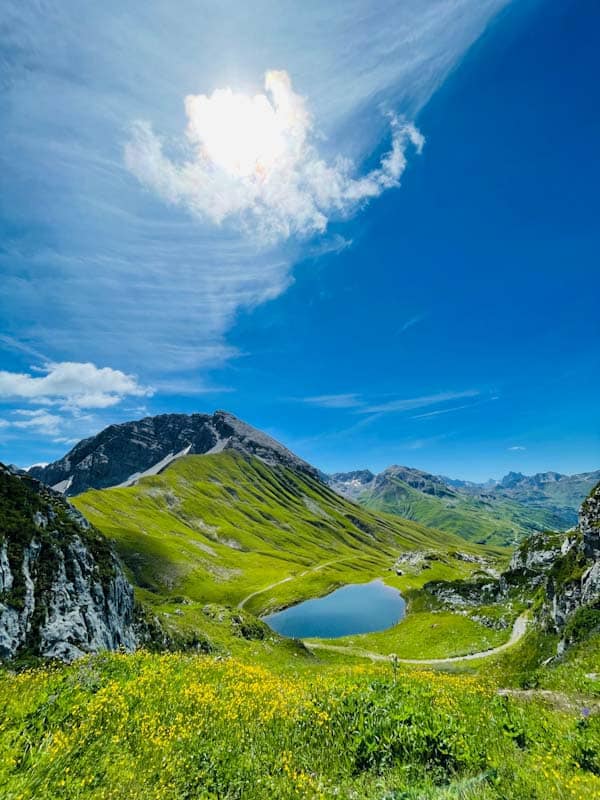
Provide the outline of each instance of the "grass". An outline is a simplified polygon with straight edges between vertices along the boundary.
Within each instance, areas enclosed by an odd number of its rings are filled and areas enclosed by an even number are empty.
[[[0,783],[4,800],[232,800],[298,800],[339,798],[369,800],[461,798],[467,800],[590,799],[600,794],[600,718],[579,719],[532,700],[523,705],[517,698],[499,697],[491,680],[468,676],[368,666],[342,668],[325,660],[274,669],[240,660],[178,654],[153,655],[142,652],[128,656],[113,654],[87,658],[70,667],[49,667],[16,674],[0,673]]]
[[[384,486],[364,493],[359,498],[360,503],[371,510],[393,514],[415,521],[427,526],[459,535],[467,540],[484,544],[502,546],[511,545],[535,531],[561,528],[565,526],[562,517],[550,509],[531,507],[511,500],[498,497],[488,500],[467,496],[450,489],[448,495],[436,496],[422,492],[395,477],[389,476]]]
[[[159,475],[143,479],[134,487],[87,492],[72,499],[74,504],[103,533],[113,541],[131,579],[138,599],[159,618],[164,627],[188,638],[200,633],[218,648],[237,651],[237,640],[231,640],[229,622],[221,625],[218,614],[206,612],[207,606],[220,606],[226,611],[244,602],[244,610],[258,615],[329,591],[339,585],[367,581],[380,576],[403,590],[413,590],[434,577],[450,579],[467,576],[476,566],[452,557],[453,552],[470,552],[498,560],[503,554],[463,542],[461,538],[390,516],[372,513],[342,498],[315,479],[287,470],[270,468],[260,461],[230,451],[209,456],[189,456],[176,462]],[[429,570],[398,576],[391,570],[399,552],[423,549],[434,551],[437,559]]]
[[[510,635],[510,630],[495,630],[484,626],[466,616],[449,612],[421,612],[410,614],[399,624],[386,631],[337,638],[330,640],[321,639],[317,641],[384,654],[394,654],[401,658],[419,659],[452,657],[487,650],[504,643]]]
[[[383,577],[407,596],[411,613],[392,630],[334,641],[409,658],[445,657],[493,647],[508,638],[508,631],[488,628],[469,616],[438,609],[423,588],[427,581],[465,578],[482,567],[454,557],[456,552],[470,552],[500,563],[506,555],[397,518],[358,508],[311,479],[230,453],[181,459],[164,472],[129,488],[87,492],[73,502],[116,545],[143,606],[197,652],[109,654],[86,658],[70,666],[51,664],[22,671],[0,670],[0,796],[5,800],[398,800],[587,800],[600,795],[600,716],[581,717],[571,704],[556,708],[534,690],[525,696],[518,687],[538,687],[576,694],[577,699],[600,693],[593,673],[599,661],[600,636],[591,635],[546,668],[539,663],[555,651],[556,640],[536,629],[510,651],[484,661],[452,664],[444,671],[370,663],[350,655],[318,650],[314,656],[300,642],[280,639],[255,614],[326,592],[337,585]],[[395,572],[396,557],[405,550],[426,550],[427,561]],[[472,610],[494,621],[500,612],[493,606]],[[498,687],[517,687],[513,695],[499,696]],[[581,636],[588,635],[589,620],[581,621]]]

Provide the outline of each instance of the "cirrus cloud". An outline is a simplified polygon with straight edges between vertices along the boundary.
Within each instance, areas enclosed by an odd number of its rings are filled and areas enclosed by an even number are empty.
[[[227,220],[235,220],[243,229],[267,243],[297,235],[302,237],[324,232],[332,217],[347,217],[369,200],[398,185],[407,163],[406,150],[410,144],[420,154],[425,140],[414,125],[390,114],[391,147],[378,166],[362,176],[356,177],[353,161],[338,155],[330,164],[320,156],[315,143],[313,123],[304,98],[294,92],[289,75],[284,71],[268,71],[265,75],[265,93],[252,97],[226,89],[217,89],[210,95],[189,95],[184,99],[188,124],[185,132],[187,157],[177,162],[165,155],[163,142],[146,121],[137,121],[133,126],[131,139],[125,147],[125,164],[138,180],[171,204],[182,206],[195,216],[219,225]]]

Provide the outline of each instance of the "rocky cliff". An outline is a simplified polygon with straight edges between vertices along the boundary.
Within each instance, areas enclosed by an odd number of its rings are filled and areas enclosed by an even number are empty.
[[[66,495],[75,495],[91,488],[98,489],[122,485],[130,485],[143,476],[158,473],[174,459],[187,454],[207,454],[233,449],[243,454],[257,457],[269,465],[289,467],[317,478],[317,471],[274,439],[224,411],[218,411],[213,414],[166,414],[108,427],[95,436],[81,441],[64,458],[45,466],[34,466],[29,470],[29,474]]]
[[[131,652],[136,646],[133,592],[107,540],[58,494],[27,475],[17,475],[0,464],[0,658],[5,659],[23,655],[40,656],[70,661],[87,653],[123,648]]]
[[[600,483],[582,505],[577,528],[568,534],[562,545],[560,557],[556,559],[549,572],[546,587],[547,599],[544,605],[544,613],[550,625],[563,635],[562,645],[570,639],[578,623],[574,615],[591,626],[600,626]]]
[[[541,629],[559,636],[559,654],[571,642],[600,627],[600,483],[581,506],[577,527],[565,533],[541,532],[531,535],[517,547],[506,570],[499,576],[492,578],[481,574],[470,580],[450,582],[436,581],[425,584],[424,589],[444,606],[458,610],[487,605],[496,606],[499,611],[508,608],[515,602],[532,606],[534,619]]]

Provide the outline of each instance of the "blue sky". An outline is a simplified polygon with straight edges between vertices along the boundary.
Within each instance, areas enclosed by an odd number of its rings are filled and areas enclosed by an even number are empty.
[[[476,481],[514,470],[576,472],[600,467],[598,342],[600,110],[595,99],[600,57],[594,42],[600,11],[594,2],[472,0],[318,3],[209,4],[189,1],[180,3],[104,3],[84,10],[75,2],[8,5],[7,33],[0,48],[0,273],[0,459],[24,465],[61,456],[75,441],[111,423],[160,412],[229,410],[273,434],[314,464],[328,471],[401,463]]]

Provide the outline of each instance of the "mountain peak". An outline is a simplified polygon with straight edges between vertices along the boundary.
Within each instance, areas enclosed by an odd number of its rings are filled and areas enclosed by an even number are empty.
[[[212,454],[231,449],[248,456],[254,456],[271,466],[288,467],[316,477],[317,471],[273,438],[224,410],[219,410],[211,414],[163,414],[144,418],[140,420],[110,425],[95,436],[82,440],[62,458],[44,467],[31,467],[29,474],[64,494],[75,495],[88,489],[130,485],[142,477],[160,472],[173,460],[188,454]]]

